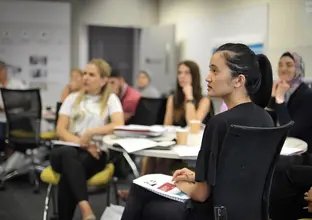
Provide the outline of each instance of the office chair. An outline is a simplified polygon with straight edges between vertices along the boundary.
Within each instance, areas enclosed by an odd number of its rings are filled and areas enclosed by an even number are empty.
[[[56,110],[55,115],[56,116],[55,121],[55,128],[56,130],[59,115],[59,111],[61,107],[62,103],[61,102],[57,102],[56,106]]]
[[[145,97],[141,98],[136,109],[135,115],[131,118],[127,124],[151,125],[153,125],[158,124],[160,119],[158,119],[162,116],[160,115],[162,111],[164,103],[167,100],[164,98],[143,98]],[[163,123],[162,121],[161,124]]]
[[[269,197],[272,179],[275,167],[278,160],[285,140],[293,122],[280,127],[260,128],[232,125],[223,143],[218,157],[215,186],[212,189],[212,195],[215,211],[215,220],[230,220],[234,219],[245,220],[269,220]]]
[[[49,166],[43,170],[40,177],[42,181],[48,184],[47,192],[46,194],[44,208],[43,216],[43,220],[58,220],[57,199],[57,185],[60,179],[60,174],[54,171],[51,166]],[[117,187],[117,183],[118,179],[114,175],[115,168],[113,160],[112,162],[108,163],[104,169],[93,176],[87,181],[88,187],[104,187],[106,191],[106,205],[109,205],[111,200],[110,197],[110,191],[111,187],[113,187],[115,198],[117,206],[119,203]],[[50,211],[50,204],[52,204],[52,214]]]
[[[44,145],[46,140],[50,138],[50,133],[41,133],[40,128],[42,113],[41,98],[39,89],[19,90],[14,90],[1,88],[1,93],[4,105],[4,109],[6,118],[6,124],[5,141],[7,145],[15,150],[24,154],[26,159],[31,161],[29,165],[28,164],[18,169],[5,174],[0,177],[0,183],[1,189],[4,189],[5,183],[8,180],[22,174],[29,174],[35,186],[34,192],[39,192],[39,181],[36,173],[38,164],[35,160],[35,154],[36,150],[40,145]]]

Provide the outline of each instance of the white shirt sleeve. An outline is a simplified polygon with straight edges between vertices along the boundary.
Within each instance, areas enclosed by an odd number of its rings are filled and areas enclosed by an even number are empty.
[[[27,89],[27,88],[26,84],[22,81],[18,79],[14,78],[11,79],[10,78],[7,86],[8,89],[18,89],[22,90]]]
[[[18,86],[17,84],[18,89],[28,89],[28,88],[24,82],[23,81],[19,81]]]
[[[79,93],[73,93],[67,96],[67,97],[62,104],[59,111],[59,114],[63,115],[70,116],[72,115],[72,111],[74,103]]]
[[[108,113],[110,117],[113,113],[119,112],[123,113],[123,109],[119,98],[113,93],[111,93],[108,100]]]

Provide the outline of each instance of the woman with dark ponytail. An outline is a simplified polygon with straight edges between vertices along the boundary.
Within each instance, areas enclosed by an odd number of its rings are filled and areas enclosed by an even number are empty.
[[[213,202],[210,196],[213,191],[215,183],[217,168],[217,163],[211,163],[210,158],[218,159],[218,153],[227,132],[232,124],[238,125],[256,127],[273,127],[274,123],[270,116],[263,108],[267,103],[270,97],[272,84],[272,71],[270,63],[266,56],[262,55],[256,55],[248,46],[241,44],[228,43],[219,47],[213,55],[210,61],[210,71],[206,78],[208,93],[210,97],[215,97],[223,99],[229,110],[212,117],[207,124],[204,132],[201,149],[197,159],[195,172],[184,168],[175,172],[173,176],[173,180],[178,188],[185,193],[189,195],[191,199],[184,203],[176,202],[157,195],[133,184],[131,188],[123,216],[121,220],[163,219],[161,220],[172,219],[187,219],[206,220],[213,219]],[[251,210],[246,210],[246,220],[255,215]],[[214,157],[209,156],[214,153]]]

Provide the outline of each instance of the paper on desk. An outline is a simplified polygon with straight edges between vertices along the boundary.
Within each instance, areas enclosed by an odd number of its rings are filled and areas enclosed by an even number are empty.
[[[123,149],[129,153],[130,153],[146,149],[153,148],[159,146],[165,147],[166,145],[171,146],[176,142],[169,141],[165,142],[156,142],[149,139],[137,138],[124,138],[122,139],[118,139],[113,141],[114,146],[115,145],[118,145],[123,148]]]
[[[101,218],[101,220],[108,220],[106,219],[113,220],[120,220],[122,216],[123,210],[124,212],[124,207],[111,204],[109,204],[111,205],[107,207],[104,212]]]
[[[155,132],[159,132],[161,133],[165,131],[165,129],[161,126],[150,126],[140,125],[130,124],[132,125],[119,126],[115,127],[115,130],[119,130],[118,129],[122,130],[139,131],[146,131]]]
[[[294,155],[298,154],[303,151],[302,149],[298,148],[284,146],[282,149],[281,153],[279,154],[282,155],[287,156]]]
[[[80,145],[75,143],[62,141],[58,140],[52,140],[52,144],[55,145],[62,145],[67,146],[80,147]]]
[[[181,145],[177,145],[173,147],[172,146],[172,150],[176,152],[180,157],[197,157],[200,150],[200,146],[189,146]]]

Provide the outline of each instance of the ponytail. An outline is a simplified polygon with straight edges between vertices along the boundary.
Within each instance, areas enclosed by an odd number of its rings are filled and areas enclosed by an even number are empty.
[[[271,64],[268,58],[263,54],[258,54],[257,56],[256,54],[258,62],[261,80],[261,82],[257,91],[253,95],[252,99],[254,103],[263,108],[265,108],[267,105],[271,96],[272,89],[273,83],[273,73]]]

